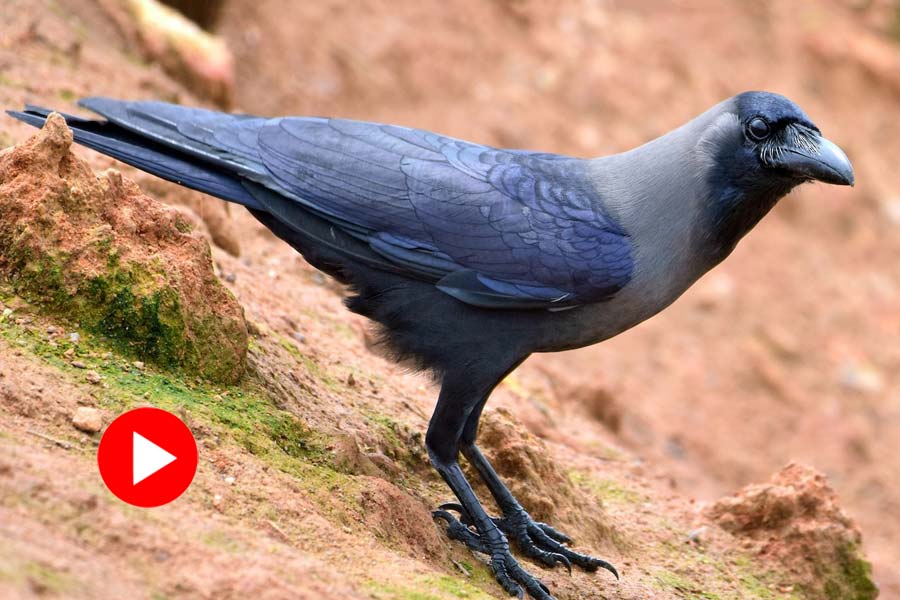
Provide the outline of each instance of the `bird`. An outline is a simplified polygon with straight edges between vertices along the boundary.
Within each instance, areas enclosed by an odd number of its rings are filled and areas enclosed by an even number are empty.
[[[347,308],[375,322],[383,342],[396,359],[432,373],[440,389],[425,437],[429,460],[456,498],[432,512],[451,538],[489,557],[493,576],[508,594],[551,600],[551,591],[519,563],[510,548],[541,565],[618,572],[610,562],[573,550],[570,536],[530,517],[477,446],[478,421],[494,388],[530,355],[578,348],[607,340],[659,313],[732,252],[738,242],[792,189],[808,181],[853,186],[855,173],[845,153],[825,136],[795,102],[775,93],[750,91],[725,99],[676,129],[629,151],[596,158],[497,148],[408,127],[335,118],[258,116],[226,113],[159,102],[87,97],[78,103],[100,118],[63,115],[78,143],[167,180],[240,205],[317,268],[348,286]],[[461,457],[468,461],[493,497],[501,514],[489,516],[460,467]],[[28,105],[8,115],[40,127],[52,111]]]

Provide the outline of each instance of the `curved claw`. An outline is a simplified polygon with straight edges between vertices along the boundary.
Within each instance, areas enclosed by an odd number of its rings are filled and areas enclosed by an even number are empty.
[[[471,530],[464,524],[446,510],[436,510],[431,513],[434,519],[444,519],[447,523],[447,534],[449,538],[463,542],[468,547],[473,550],[487,554],[491,553],[491,549],[487,543],[477,534]]]
[[[557,563],[562,563],[566,568],[570,576],[572,573],[572,564],[570,560],[562,554],[558,554],[552,553]]]
[[[619,574],[614,566],[606,561],[599,559],[595,559],[600,563],[598,566],[610,572],[615,576],[617,580],[621,580]]]

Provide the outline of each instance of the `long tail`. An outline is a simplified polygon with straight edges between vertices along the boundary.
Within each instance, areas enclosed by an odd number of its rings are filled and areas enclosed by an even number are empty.
[[[237,174],[190,154],[159,143],[146,136],[132,132],[111,121],[92,120],[61,113],[72,130],[76,142],[142,170],[178,184],[257,210],[265,209],[243,184]],[[40,129],[52,111],[37,106],[27,105],[24,111],[6,111],[9,115]]]

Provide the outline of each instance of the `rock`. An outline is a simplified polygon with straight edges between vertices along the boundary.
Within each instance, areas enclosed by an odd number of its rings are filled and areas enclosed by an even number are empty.
[[[839,379],[842,385],[847,388],[854,391],[872,394],[876,394],[880,392],[884,389],[884,381],[882,375],[874,366],[862,363],[847,363],[841,368]]]
[[[699,308],[705,311],[711,311],[729,302],[734,295],[736,287],[735,280],[729,275],[722,271],[712,273],[700,280],[691,292],[691,296],[695,299]]]
[[[98,4],[114,22],[133,52],[142,55],[144,59],[158,63],[168,75],[184,84],[194,93],[207,98],[224,107],[228,107],[234,94],[234,62],[231,52],[222,40],[200,28],[177,11],[156,0],[98,0]]]
[[[880,208],[883,215],[887,218],[889,222],[895,225],[900,225],[900,198],[891,198],[887,199],[880,200]]]
[[[868,600],[876,598],[878,591],[871,577],[871,567],[860,552],[861,535],[856,525],[840,508],[836,494],[823,475],[807,467],[792,462],[767,483],[747,486],[735,495],[719,500],[706,510],[706,515],[724,529],[746,540],[749,548],[775,558],[784,564],[785,569],[797,575],[796,585],[803,588],[809,598],[849,598]]]
[[[96,177],[85,163],[71,153],[72,134],[59,115],[50,115],[42,131],[0,158],[0,275],[10,280],[17,294],[51,312],[78,323],[81,328],[104,336],[144,360],[222,383],[235,383],[244,371],[247,346],[247,330],[241,306],[214,274],[208,242],[187,227],[182,215],[143,195],[138,187],[113,170]],[[77,341],[76,332],[69,339]]]
[[[78,429],[87,433],[95,433],[101,430],[102,426],[102,415],[101,411],[95,408],[82,406],[77,408],[71,419],[72,424]]]
[[[95,370],[91,370],[86,373],[85,378],[88,382],[98,386],[102,382],[102,378]]]
[[[76,361],[72,361],[71,366],[81,369],[86,369],[87,365],[83,362],[78,360],[74,360]]]

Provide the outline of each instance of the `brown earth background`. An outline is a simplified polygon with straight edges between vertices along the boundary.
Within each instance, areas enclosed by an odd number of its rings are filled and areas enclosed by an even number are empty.
[[[600,575],[549,573],[527,564],[562,598],[841,598],[817,586],[814,544],[854,530],[835,503],[858,525],[882,598],[900,600],[900,168],[900,4],[886,0],[676,2],[577,0],[302,2],[271,0],[178,3],[223,41],[234,63],[157,44],[132,12],[115,0],[3,0],[0,10],[0,108],[18,108],[26,101],[76,113],[75,99],[88,95],[161,99],[261,114],[329,115],[415,126],[487,144],[590,156],[621,151],[664,133],[729,95],[754,88],[779,92],[796,101],[853,160],[857,187],[802,186],[740,244],[734,254],[660,316],[598,347],[532,358],[494,394],[482,436],[502,475],[510,475],[529,509],[577,533],[578,546],[598,552],[622,568],[622,583]],[[427,512],[449,497],[424,460],[420,440],[436,392],[425,377],[398,368],[369,351],[366,323],[341,307],[341,291],[239,209],[212,202],[77,147],[74,152],[98,172],[114,165],[152,197],[177,205],[211,241],[215,271],[243,308],[251,339],[243,384],[219,387],[131,363],[83,331],[79,343],[66,341],[79,327],[1,287],[0,360],[0,596],[98,598],[406,598],[503,597],[478,558],[446,540]],[[174,504],[152,511],[129,510],[107,493],[92,463],[99,432],[81,433],[70,424],[77,407],[99,408],[104,425],[123,408],[146,401],[181,410],[200,437],[202,464],[193,488]],[[792,460],[823,472],[834,491],[798,466],[783,472],[772,489],[820,498],[792,524],[732,532],[715,501],[752,482],[765,482]],[[34,131],[10,119],[0,119],[0,148],[24,142]],[[314,449],[279,455],[272,433]],[[276,425],[257,427],[256,410]]]

